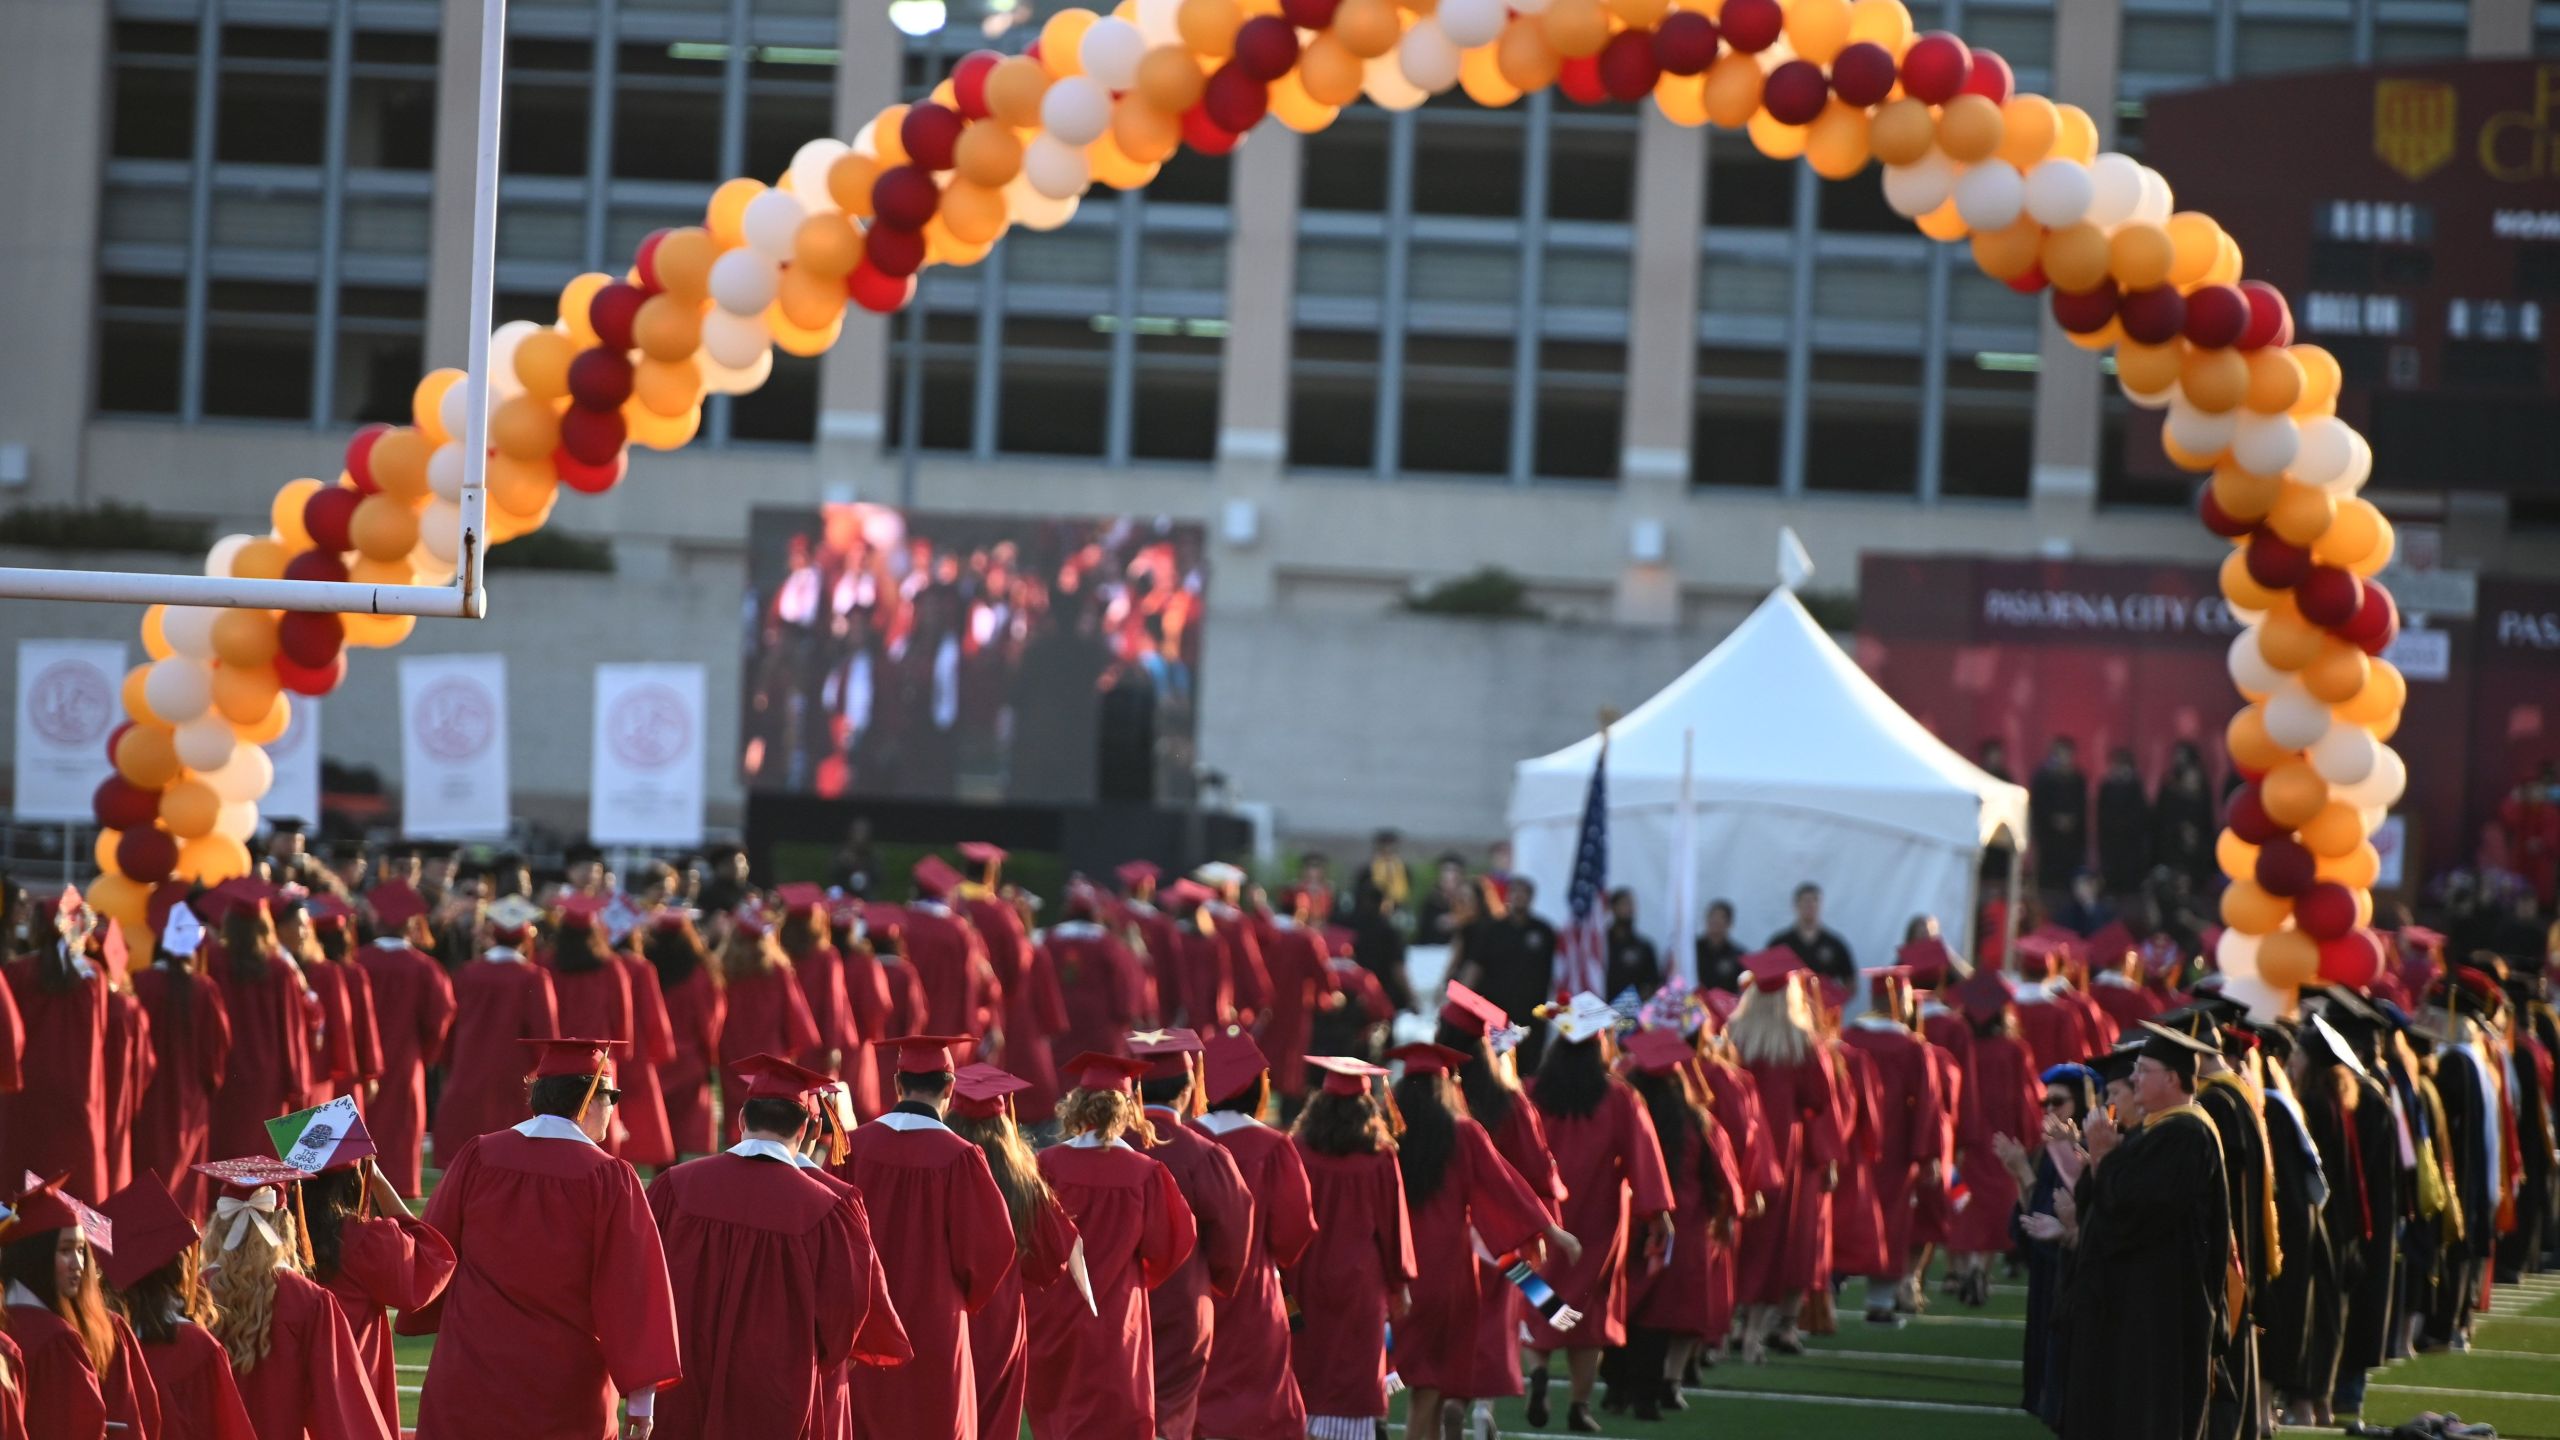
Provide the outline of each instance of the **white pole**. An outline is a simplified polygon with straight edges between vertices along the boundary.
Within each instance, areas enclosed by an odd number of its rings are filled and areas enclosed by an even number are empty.
[[[465,475],[459,502],[461,531],[454,588],[464,617],[484,618],[486,611],[483,565],[486,548],[486,475],[489,398],[488,352],[492,328],[497,200],[500,180],[500,127],[507,0],[484,0],[480,42],[468,358]]]
[[[1665,957],[1663,969],[1666,978],[1683,978],[1693,985],[1698,981],[1695,964],[1695,928],[1698,922],[1697,847],[1693,775],[1695,727],[1683,729],[1683,765],[1678,801],[1670,892],[1673,920],[1669,935],[1670,954]]]

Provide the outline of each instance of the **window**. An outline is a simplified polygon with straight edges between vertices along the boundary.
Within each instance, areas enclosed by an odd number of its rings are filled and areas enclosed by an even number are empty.
[[[1940,494],[1953,497],[2024,499],[2029,493],[2032,470],[2033,414],[2037,374],[2022,367],[1993,366],[1982,357],[1952,354],[1948,358],[1940,460]]]
[[[925,317],[922,385],[920,395],[922,419],[920,448],[965,452],[970,448],[974,399],[978,317],[973,313],[928,312]],[[906,431],[906,390],[908,367],[912,359],[907,322],[902,317],[892,322],[892,339],[886,385],[884,444],[893,452],[903,448]]]
[[[1786,359],[1780,350],[1707,345],[1699,351],[1691,456],[1693,486],[1774,489],[1780,480]]]
[[[310,322],[314,299],[312,286],[217,280],[210,286],[204,373],[204,411],[207,415],[259,419],[301,419],[310,415],[313,338]]]
[[[1110,336],[1088,319],[1033,317],[1008,312],[1001,351],[1002,397],[999,407],[997,447],[1015,454],[1096,457],[1106,454],[1112,366]]]
[[[184,282],[178,278],[109,275],[102,277],[98,391],[101,411],[173,414],[179,409],[184,342]]]
[[[1506,475],[1510,467],[1510,422],[1515,346],[1512,336],[1450,336],[1412,335],[1406,339],[1398,467],[1402,472]]]
[[[616,61],[614,119],[611,152],[612,176],[617,180],[672,180],[717,185],[726,175],[722,162],[724,66],[718,59],[698,58],[690,47],[626,42],[620,46]],[[759,173],[780,173],[779,167]]]
[[[1816,353],[1813,357],[1805,449],[1805,486],[1809,491],[1872,494],[1911,494],[1916,488],[1919,445],[1921,362],[1917,355]]]
[[[230,24],[222,27],[216,112],[216,160],[225,163],[313,166],[321,162],[327,137],[329,72],[327,32]]]
[[[118,21],[113,28],[115,59],[111,154],[118,159],[187,160],[192,154],[197,32],[191,25]]]
[[[1368,470],[1374,468],[1379,336],[1373,331],[1300,330],[1293,337],[1288,453],[1292,464],[1305,468]]]
[[[505,175],[584,176],[588,168],[594,46],[592,42],[509,37],[501,142]]]
[[[1792,224],[1794,184],[1793,162],[1778,162],[1761,155],[1741,132],[1718,130],[1710,131],[1707,191],[1707,213],[1709,229],[1741,228],[1786,229]]]

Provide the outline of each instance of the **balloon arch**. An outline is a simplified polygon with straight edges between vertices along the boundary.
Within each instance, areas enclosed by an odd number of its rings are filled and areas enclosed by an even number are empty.
[[[1902,0],[1131,0],[1112,14],[1058,12],[1023,55],[967,54],[924,102],[885,108],[849,143],[811,139],[775,183],[732,178],[713,193],[703,224],[649,235],[624,276],[578,275],[561,292],[556,326],[510,321],[491,336],[487,523],[498,544],[542,527],[563,490],[600,494],[623,480],[631,445],[670,451],[695,436],[704,396],[755,390],[781,351],[815,357],[838,339],[848,304],[885,314],[909,303],[923,267],[976,263],[1009,227],[1056,228],[1091,185],[1139,188],[1181,147],[1224,154],[1267,117],[1306,134],[1361,97],[1400,111],[1455,87],[1489,108],[1552,85],[1580,103],[1653,101],[1677,125],[1744,128],[1759,151],[1840,181],[1880,163],[1885,199],[1933,240],[1967,240],[1981,270],[2024,294],[2048,292],[2055,320],[2080,348],[2112,351],[2132,402],[2163,411],[2168,459],[2201,475],[2200,519],[2230,543],[2220,587],[2241,620],[2228,668],[2246,703],[2228,724],[2228,752],[2248,783],[2232,797],[2217,853],[2227,875],[2219,965],[2244,994],[2277,1005],[2315,977],[2359,985],[2383,963],[2370,923],[2378,856],[2369,839],[2405,786],[2406,768],[2390,747],[2407,687],[2383,654],[2399,624],[2391,596],[2372,579],[2393,553],[2391,526],[2358,492],[2372,467],[2369,445],[2334,414],[2342,375],[2330,354],[2294,339],[2285,299],[2244,274],[2241,248],[2205,213],[2175,210],[2168,182],[2127,155],[2099,152],[2097,127],[2081,109],[2017,91],[2009,64],[1946,33],[1917,34]],[[395,646],[416,621],[396,616],[154,606],[140,627],[150,660],[125,679],[126,724],[109,741],[116,774],[99,788],[96,909],[135,929],[158,887],[240,875],[292,697],[325,695],[345,676],[345,648]],[[209,575],[435,585],[454,572],[465,429],[463,372],[444,368],[416,387],[412,424],[359,430],[334,480],[292,479],[275,493],[270,534],[229,536],[211,548]]]

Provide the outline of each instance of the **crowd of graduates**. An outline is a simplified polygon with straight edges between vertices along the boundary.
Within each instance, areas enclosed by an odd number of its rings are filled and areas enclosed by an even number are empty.
[[[1898,1326],[1934,1305],[1981,1306],[1999,1273],[2026,1278],[2022,1405],[2070,1440],[2248,1437],[2362,1414],[2369,1374],[2395,1356],[2452,1346],[2560,1241],[2552,1115],[2559,1032],[2538,965],[2456,954],[2412,924],[2371,992],[2314,991],[2281,1020],[2225,1000],[2191,949],[2037,923],[1966,958],[1918,921],[1889,966],[1859,970],[1803,893],[1795,927],[1693,980],[1610,949],[1618,996],[1555,995],[1524,886],[1461,876],[1451,980],[1418,998],[1401,967],[1409,893],[1386,845],[1338,906],[1319,865],[1273,895],[1222,864],[1171,881],[1133,861],[1109,889],[1074,880],[1046,927],[992,845],[919,861],[903,904],[807,885],[617,883],[590,859],[554,888],[499,876],[500,899],[399,863],[352,877],[301,866],[154,898],[148,938],[100,924],[72,890],[18,907],[0,1014],[0,1440],[388,1440],[402,1430],[394,1334],[436,1336],[417,1399],[424,1440],[690,1437],[1107,1440],[1375,1440],[1401,1391],[1408,1440],[1492,1436],[1494,1400],[1524,1395],[1530,1424],[1585,1433],[1690,1407],[1702,1368],[1783,1363],[1843,1326]],[[351,1097],[366,1143],[331,1136],[308,1112]]]

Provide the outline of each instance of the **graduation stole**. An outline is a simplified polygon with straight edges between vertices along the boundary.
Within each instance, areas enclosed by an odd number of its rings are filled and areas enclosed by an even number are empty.
[[[2273,1279],[2282,1273],[2282,1256],[2280,1250],[2271,1144],[2266,1131],[2263,1096],[2256,1087],[2238,1075],[2226,1073],[2200,1077],[2203,1085],[2227,1087],[2242,1099],[2257,1130],[2262,1162],[2262,1212],[2268,1262],[2268,1278]]]
[[[2226,1338],[2236,1337],[2242,1322],[2246,1296],[2246,1276],[2237,1234],[2226,1225],[2226,1258],[2224,1284]],[[2186,1116],[2195,1119],[2207,1138],[2215,1145],[2218,1159],[2222,1159],[2220,1137],[2209,1113],[2192,1101],[2146,1116],[2141,1129],[2147,1130],[2174,1116]]]
[[[1381,858],[1372,859],[1369,868],[1370,877],[1381,898],[1383,910],[1391,911],[1403,909],[1410,896],[1408,871],[1400,861]]]

